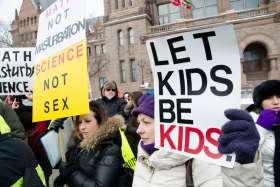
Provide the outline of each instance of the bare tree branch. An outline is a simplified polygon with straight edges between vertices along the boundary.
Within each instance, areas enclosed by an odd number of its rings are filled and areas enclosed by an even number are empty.
[[[108,63],[106,59],[105,60],[102,58],[96,58],[96,61],[95,62],[91,62],[89,65],[89,76],[90,78],[96,76],[99,72],[103,71],[102,70]],[[96,66],[97,66],[95,71],[92,71],[94,67],[94,64],[96,64]]]
[[[11,34],[10,34],[8,25],[2,22],[0,22],[0,47],[11,47],[12,45],[12,39]]]

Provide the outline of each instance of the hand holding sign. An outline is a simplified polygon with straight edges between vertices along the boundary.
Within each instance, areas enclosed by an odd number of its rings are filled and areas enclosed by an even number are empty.
[[[222,128],[223,133],[219,138],[219,144],[218,151],[224,154],[236,153],[236,161],[242,164],[250,163],[254,160],[256,152],[258,148],[259,142],[260,137],[256,128],[254,121],[248,112],[242,110],[236,109],[230,109],[225,111],[225,115],[229,120]]]

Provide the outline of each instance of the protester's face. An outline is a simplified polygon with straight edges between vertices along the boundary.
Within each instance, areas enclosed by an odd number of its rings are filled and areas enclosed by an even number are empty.
[[[99,124],[98,124],[96,119],[95,117],[95,113],[91,111],[90,112],[90,113],[85,115],[81,115],[78,120],[78,124],[79,132],[81,133],[82,137],[86,139],[94,135],[99,128]]]
[[[139,124],[138,128],[136,132],[140,135],[141,139],[142,140],[144,144],[151,144],[155,142],[154,129],[154,119],[144,114],[142,114],[140,113],[137,118],[137,120]]]
[[[271,109],[277,112],[278,114],[280,111],[280,95],[274,95],[268,98],[263,100],[262,103],[262,108],[265,109]]]
[[[104,90],[104,94],[109,100],[113,98],[113,96],[114,98],[116,94],[116,90],[115,89],[107,88]]]

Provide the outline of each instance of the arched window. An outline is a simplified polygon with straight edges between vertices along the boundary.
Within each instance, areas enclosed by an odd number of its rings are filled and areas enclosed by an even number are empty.
[[[117,36],[118,38],[118,44],[119,46],[123,46],[123,31],[122,30],[118,30]]]
[[[260,80],[265,78],[263,73],[267,73],[269,70],[269,63],[267,57],[267,52],[266,48],[262,43],[258,42],[256,42],[249,44],[245,49],[243,54],[244,58],[243,68],[243,72],[248,74],[247,77],[248,80],[252,80],[257,78],[255,77],[258,76]],[[251,78],[250,76],[251,74]]]
[[[128,30],[128,43],[130,44],[134,44],[134,35],[133,30],[134,29],[130,28]]]
[[[261,43],[256,42],[254,43],[253,43],[247,46],[244,51],[244,60],[247,61],[258,61],[264,58],[266,58],[267,54],[267,50],[266,49]]]

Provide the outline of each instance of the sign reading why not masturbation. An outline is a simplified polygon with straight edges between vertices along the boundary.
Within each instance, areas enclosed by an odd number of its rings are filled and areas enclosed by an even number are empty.
[[[235,155],[222,155],[217,151],[218,138],[221,133],[220,128],[227,120],[224,114],[224,110],[230,108],[239,108],[241,84],[240,59],[234,31],[232,25],[229,25],[220,27],[177,34],[147,41],[146,45],[147,47],[154,78],[155,98],[155,135],[157,147],[184,154],[188,156],[232,168],[235,160]]]
[[[85,28],[86,28],[85,15],[85,0],[56,0],[53,4],[40,14],[37,41],[35,51],[35,56],[36,62],[34,72],[33,117],[33,121],[39,121],[64,117],[88,113],[89,111],[87,61],[87,48]]]
[[[34,48],[0,48],[0,95],[21,95],[30,94],[32,90],[32,86],[34,69]]]

